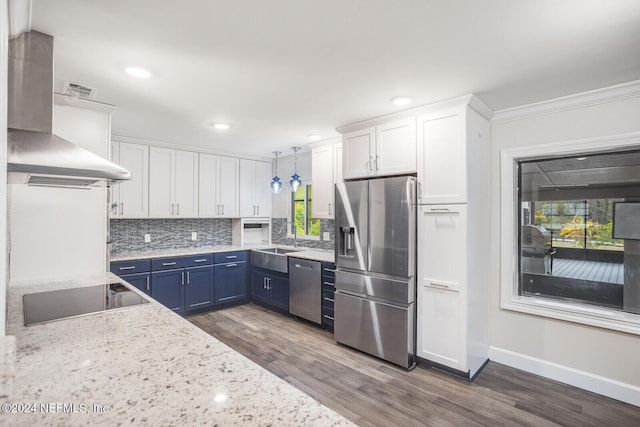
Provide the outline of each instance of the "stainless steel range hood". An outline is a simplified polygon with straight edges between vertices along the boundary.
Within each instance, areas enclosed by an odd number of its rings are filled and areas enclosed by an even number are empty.
[[[39,185],[70,186],[87,186],[99,181],[118,181],[131,179],[131,173],[117,165],[52,133],[53,97],[53,37],[34,31],[24,33],[9,41],[8,134],[7,170],[10,175],[10,182],[16,182],[11,176],[17,174],[24,175],[28,184]]]

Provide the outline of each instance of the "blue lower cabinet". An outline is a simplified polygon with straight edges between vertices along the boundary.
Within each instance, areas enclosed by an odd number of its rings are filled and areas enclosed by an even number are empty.
[[[152,279],[151,296],[156,300],[172,310],[178,312],[182,312],[184,304],[184,294],[183,289],[185,281],[185,273],[183,268],[178,270],[169,270],[156,272],[152,272]]]
[[[151,294],[150,273],[145,273],[132,274],[124,275],[119,276],[127,282],[148,295],[152,295]]]
[[[211,307],[214,303],[214,266],[204,266],[202,267],[185,268],[185,279],[184,294],[185,310],[190,310]]]
[[[259,269],[252,269],[251,275],[252,293],[252,297],[253,301],[260,303],[288,312],[289,310],[289,284],[288,275],[276,273]]]
[[[247,298],[247,267],[246,262],[233,262],[231,263],[219,264],[215,266],[215,277],[214,281],[215,293],[214,291],[216,304],[222,304],[245,299]]]

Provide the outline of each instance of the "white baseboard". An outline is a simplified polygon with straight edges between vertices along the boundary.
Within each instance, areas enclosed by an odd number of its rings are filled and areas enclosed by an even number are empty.
[[[640,406],[640,387],[572,368],[504,349],[489,346],[489,360],[502,364],[577,387],[633,405]]]

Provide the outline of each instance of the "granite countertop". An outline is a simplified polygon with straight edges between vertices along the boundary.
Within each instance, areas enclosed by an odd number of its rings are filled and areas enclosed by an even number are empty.
[[[245,247],[234,245],[208,246],[189,248],[172,248],[155,250],[124,252],[111,256],[110,261],[127,261],[131,260],[178,256],[198,255],[208,253],[214,253],[265,248],[270,247],[277,247],[286,249],[290,249],[296,252],[291,252],[288,256],[324,262],[334,262],[334,252],[327,250],[299,247],[295,247],[275,244],[270,246],[260,245],[254,245]]]
[[[9,292],[8,334],[16,336],[15,369],[11,376],[12,387],[8,398],[1,398],[2,403],[29,405],[29,412],[2,414],[7,425],[153,425],[352,425],[349,421],[228,347],[157,302],[25,327],[23,321],[22,295],[28,293],[74,287],[90,286],[120,279],[110,273],[98,277],[70,279],[52,282],[10,284]]]

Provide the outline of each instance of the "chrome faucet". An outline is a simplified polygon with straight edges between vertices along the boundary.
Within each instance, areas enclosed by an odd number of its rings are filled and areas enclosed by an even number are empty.
[[[292,225],[294,238],[294,247],[297,247],[297,227],[295,226],[295,222],[289,222],[287,221],[286,225]]]

